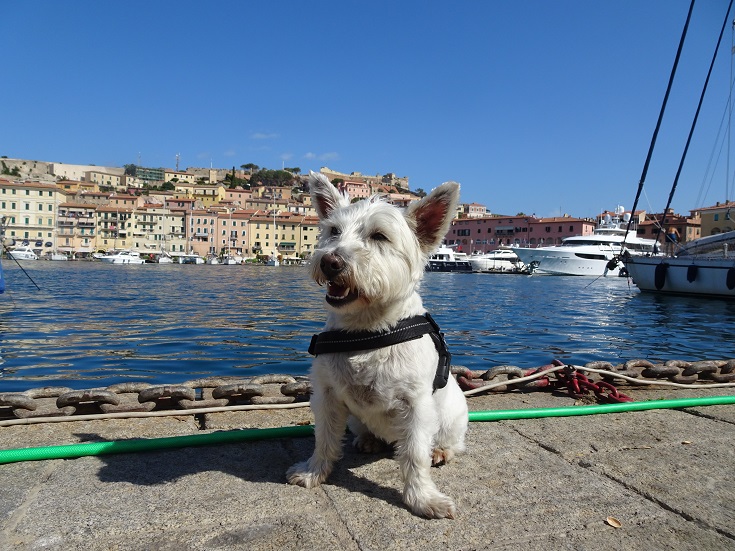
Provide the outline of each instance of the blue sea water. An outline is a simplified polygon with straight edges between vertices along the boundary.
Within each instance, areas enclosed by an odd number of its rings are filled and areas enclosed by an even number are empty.
[[[206,376],[246,376],[269,373],[306,374],[311,362],[307,350],[311,335],[321,330],[325,318],[324,289],[310,280],[304,267],[177,265],[116,266],[89,262],[23,262],[22,267],[41,289],[39,291],[16,263],[3,260],[6,292],[0,296],[0,393],[57,384],[77,389],[99,387],[125,381],[175,383]],[[642,294],[626,278],[602,278],[471,274],[427,273],[421,291],[425,304],[445,332],[455,363],[479,370],[506,364],[529,368],[549,363],[554,358],[579,365],[594,360],[620,362],[640,357],[651,360],[735,358],[735,302]]]

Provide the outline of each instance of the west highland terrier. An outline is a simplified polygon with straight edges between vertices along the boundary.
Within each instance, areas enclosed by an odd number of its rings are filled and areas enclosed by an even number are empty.
[[[393,444],[404,482],[403,501],[414,513],[432,518],[455,518],[455,502],[439,491],[430,476],[430,466],[449,461],[463,449],[468,420],[466,400],[449,371],[449,357],[442,334],[423,306],[418,291],[428,257],[437,248],[448,229],[459,199],[459,184],[444,183],[420,201],[411,204],[405,212],[376,197],[352,203],[321,174],[311,173],[309,181],[313,203],[320,219],[320,238],[312,259],[311,275],[318,284],[325,285],[328,314],[325,331],[314,338],[311,350],[316,356],[311,369],[312,394],[311,405],[315,419],[315,450],[311,458],[288,469],[288,482],[311,489],[325,481],[342,452],[342,442],[347,424],[354,435],[356,448],[371,452],[379,442]]]

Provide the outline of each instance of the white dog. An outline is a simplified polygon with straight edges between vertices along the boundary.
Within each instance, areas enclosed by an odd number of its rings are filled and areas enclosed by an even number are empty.
[[[325,332],[317,336],[326,349],[317,350],[311,372],[313,391],[311,405],[315,418],[315,451],[309,460],[292,466],[286,474],[290,483],[312,488],[325,481],[342,452],[342,440],[348,420],[358,448],[368,452],[378,439],[394,445],[404,483],[403,500],[414,513],[432,518],[454,518],[456,511],[453,500],[439,491],[430,477],[430,465],[449,461],[463,449],[468,420],[467,402],[453,377],[448,374],[448,355],[434,322],[415,317],[427,313],[417,292],[427,259],[445,236],[459,200],[459,185],[445,182],[420,201],[411,204],[404,212],[376,197],[351,204],[322,174],[310,173],[311,197],[320,219],[320,236],[311,267],[313,280],[326,286],[326,300],[329,312]],[[370,339],[399,335],[430,323],[436,331],[424,330],[407,341],[375,348]]]

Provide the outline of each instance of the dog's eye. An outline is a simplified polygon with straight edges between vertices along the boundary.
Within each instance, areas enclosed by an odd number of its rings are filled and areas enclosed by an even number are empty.
[[[330,235],[333,236],[338,236],[341,234],[341,230],[340,229],[336,227],[332,227],[330,230]]]
[[[377,241],[388,241],[388,239],[383,233],[379,232],[375,232],[370,236],[372,240]]]

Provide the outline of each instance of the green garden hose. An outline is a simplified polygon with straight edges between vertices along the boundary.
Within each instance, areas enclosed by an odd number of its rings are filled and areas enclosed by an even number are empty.
[[[301,437],[313,435],[313,425],[304,425],[276,428],[235,430],[183,436],[88,443],[16,449],[0,450],[0,464],[5,464],[25,461],[74,458],[121,453],[129,453],[195,446],[225,444],[238,442],[280,438]],[[572,406],[553,408],[539,408],[510,410],[478,411],[469,413],[469,422],[479,422],[587,415],[660,409],[676,409],[680,408],[735,404],[735,396],[714,396],[710,397],[646,401],[584,406]]]

